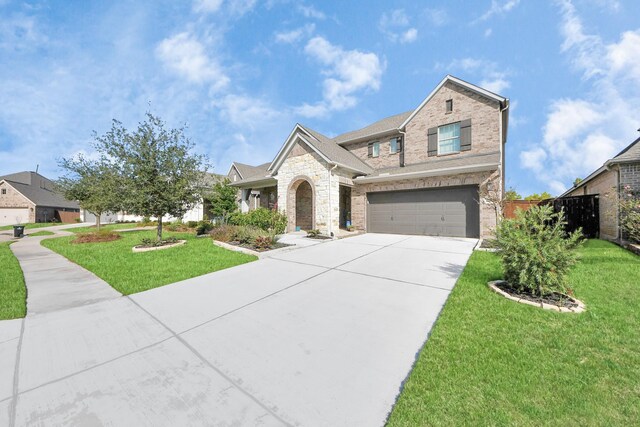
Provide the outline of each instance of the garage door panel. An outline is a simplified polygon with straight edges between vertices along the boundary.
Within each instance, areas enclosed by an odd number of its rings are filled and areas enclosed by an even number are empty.
[[[370,232],[435,235],[462,237],[479,237],[479,207],[477,201],[477,187],[473,186],[401,191],[373,193],[368,193],[368,228]]]
[[[29,222],[29,216],[30,212],[29,208],[0,208],[0,225],[13,225],[21,223],[25,223]]]

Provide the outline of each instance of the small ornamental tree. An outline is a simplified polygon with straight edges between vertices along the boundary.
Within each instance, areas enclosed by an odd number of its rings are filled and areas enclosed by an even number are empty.
[[[147,117],[134,132],[128,132],[119,121],[114,120],[110,131],[96,140],[96,150],[111,160],[112,165],[122,180],[122,196],[124,208],[127,212],[145,217],[157,217],[157,240],[162,241],[163,224],[162,219],[165,215],[181,217],[202,199],[201,190],[204,186],[205,173],[208,165],[205,156],[192,153],[194,145],[185,135],[184,128],[166,130],[164,121],[148,112]]]
[[[566,224],[563,213],[554,213],[551,205],[533,207],[528,210],[516,210],[516,219],[504,219],[498,226],[496,230],[496,237],[498,252],[502,259],[505,279],[512,287],[535,296],[543,296],[554,292],[566,294],[568,290],[566,277],[569,270],[577,261],[577,255],[575,249],[582,243],[582,235],[580,230],[569,235],[563,230]]]
[[[213,216],[222,219],[222,223],[226,224],[230,215],[238,211],[238,207],[236,198],[237,196],[237,189],[231,186],[229,178],[225,178],[223,181],[219,181],[215,184],[211,193],[209,196],[211,207],[210,211]]]
[[[513,188],[511,187],[505,192],[504,199],[509,201],[514,200],[518,200],[522,199],[522,196]]]
[[[67,174],[59,179],[56,183],[59,191],[69,200],[76,200],[83,209],[95,215],[97,228],[100,229],[101,223],[100,218],[102,214],[117,212],[122,208],[122,202],[119,191],[121,184],[119,176],[106,159],[90,160],[81,155],[70,158],[64,158],[59,161],[59,166],[66,170]]]

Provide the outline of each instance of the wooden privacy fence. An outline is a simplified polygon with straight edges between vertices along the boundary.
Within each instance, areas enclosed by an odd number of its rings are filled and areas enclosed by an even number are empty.
[[[537,200],[509,200],[504,202],[504,217],[510,219],[515,218],[515,214],[517,209],[527,210],[534,206],[538,205],[541,202]]]
[[[553,206],[555,212],[563,211],[567,225],[564,229],[570,233],[581,227],[585,237],[590,238],[595,238],[599,237],[599,200],[597,195],[586,195],[582,196],[574,196],[545,200],[542,204],[549,204]]]

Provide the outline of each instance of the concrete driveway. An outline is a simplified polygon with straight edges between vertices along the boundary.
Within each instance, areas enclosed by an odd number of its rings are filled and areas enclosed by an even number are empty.
[[[477,241],[464,239],[368,234],[280,253],[265,259],[138,294],[70,309],[31,316],[23,320],[0,322],[0,425],[227,425],[382,426],[418,353]]]

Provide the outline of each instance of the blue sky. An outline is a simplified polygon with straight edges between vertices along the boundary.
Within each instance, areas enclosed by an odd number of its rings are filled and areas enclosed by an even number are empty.
[[[330,136],[361,127],[381,118],[415,108],[447,73],[483,86],[511,99],[512,107],[507,150],[507,184],[525,194],[547,190],[557,195],[577,177],[584,177],[638,136],[640,109],[640,3],[636,0],[561,0],[395,1],[363,2],[273,0],[117,1],[0,1],[0,175],[39,167],[42,173],[54,179],[61,173],[55,159],[80,153],[91,154],[91,132],[105,133],[114,117],[132,130],[149,109],[175,127],[188,124],[187,134],[210,159],[214,172],[226,173],[232,160],[257,164],[271,160],[297,121]]]

